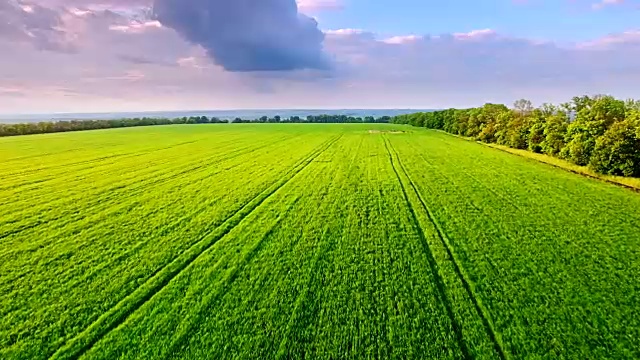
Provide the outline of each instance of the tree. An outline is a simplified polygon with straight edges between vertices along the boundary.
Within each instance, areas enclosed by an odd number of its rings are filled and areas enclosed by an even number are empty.
[[[565,137],[569,123],[568,114],[559,109],[557,111],[547,118],[546,125],[544,131],[544,139],[541,145],[542,152],[549,155],[556,156],[560,155],[561,150],[566,146]]]
[[[471,116],[472,109],[468,109],[466,110],[462,110],[457,112],[454,122],[454,129],[455,129],[454,133],[460,135],[465,135],[469,126],[469,120]]]
[[[527,137],[528,149],[533,152],[537,153],[541,153],[543,148],[542,145],[545,140],[545,133],[548,109],[535,109],[528,118],[529,119],[528,124],[529,127]]]
[[[529,130],[528,121],[527,117],[518,116],[514,116],[507,125],[506,134],[506,145],[518,149],[527,149],[528,145],[528,134]]]
[[[522,116],[524,116],[528,114],[533,110],[533,106],[531,100],[521,99],[516,101],[515,101],[513,105],[515,111]]]
[[[564,158],[578,165],[586,166],[589,162],[591,154],[595,146],[595,140],[589,136],[587,132],[577,132],[562,150],[560,155]]]
[[[639,111],[640,111],[640,100],[628,99],[625,102],[625,107],[628,112]]]
[[[566,140],[567,146],[561,153],[563,157],[579,165],[587,165],[589,161],[596,144],[596,140],[606,132],[608,128],[618,121],[624,120],[625,116],[625,105],[623,101],[617,100],[609,96],[598,96],[594,98],[585,97],[574,97],[574,106],[577,111],[575,120],[568,126]]]
[[[476,137],[481,131],[482,126],[484,121],[484,117],[481,108],[475,108],[470,110],[466,128],[465,136],[470,137]]]
[[[479,125],[480,129],[480,132],[476,139],[489,143],[493,143],[496,142],[497,138],[498,125],[504,113],[508,113],[512,111],[502,104],[498,105],[494,104],[485,104],[481,109]]]
[[[576,96],[572,98],[572,101],[570,106],[569,104],[569,109],[574,112],[579,112],[590,107],[594,101],[595,100],[586,95],[582,96]]]
[[[604,135],[597,140],[589,166],[599,173],[624,176],[640,176],[640,139],[638,136],[638,125],[631,118],[614,124],[606,131]]]

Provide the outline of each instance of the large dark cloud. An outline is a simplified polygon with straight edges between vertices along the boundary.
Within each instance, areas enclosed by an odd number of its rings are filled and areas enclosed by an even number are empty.
[[[174,29],[191,42],[202,46],[214,61],[229,71],[243,72],[258,71],[281,71],[301,69],[323,69],[329,66],[322,49],[324,35],[318,28],[316,21],[298,12],[296,0],[155,0],[153,9],[156,17],[164,25]]]

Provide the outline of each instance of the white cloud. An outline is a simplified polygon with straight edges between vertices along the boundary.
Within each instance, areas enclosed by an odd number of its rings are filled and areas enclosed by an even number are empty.
[[[414,43],[419,41],[423,39],[423,36],[413,35],[406,35],[404,36],[394,36],[383,40],[383,42],[390,44],[403,44]]]
[[[330,35],[345,36],[360,35],[369,32],[361,29],[344,28],[346,29],[328,30],[324,33]]]
[[[122,32],[139,33],[154,29],[159,29],[163,27],[161,23],[155,20],[151,21],[146,21],[142,22],[140,21],[134,20],[124,25],[113,25],[109,26],[110,30]]]
[[[30,14],[34,12],[34,10],[33,6],[27,5],[20,5],[20,8],[25,12]]]
[[[466,40],[483,39],[490,38],[496,36],[496,32],[494,30],[490,29],[482,29],[480,30],[474,30],[469,32],[463,33],[454,33],[453,36],[457,39],[462,40]]]
[[[301,12],[305,13],[310,12],[314,12],[324,10],[338,10],[343,8],[343,0],[297,0],[298,7]]]
[[[491,30],[479,30],[471,32],[437,36],[387,38],[380,40],[373,33],[344,31],[333,31],[327,35],[326,47],[338,58],[349,59],[344,72],[349,74],[353,95],[379,93],[378,102],[390,102],[403,105],[465,106],[490,101],[511,102],[514,98],[529,97],[540,102],[550,101],[555,102],[564,101],[577,94],[588,93],[610,93],[625,97],[640,97],[636,84],[640,79],[640,64],[636,60],[640,55],[639,32],[629,32],[594,40],[590,45],[560,46],[551,42],[542,42],[508,37]]]

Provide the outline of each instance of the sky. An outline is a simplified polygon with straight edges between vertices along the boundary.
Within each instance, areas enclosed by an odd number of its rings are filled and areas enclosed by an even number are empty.
[[[516,99],[527,98],[536,104],[563,102],[582,94],[609,94],[622,98],[640,98],[640,0],[329,0],[235,0],[0,0],[0,114],[238,109],[438,108],[478,106],[488,102],[512,104]]]

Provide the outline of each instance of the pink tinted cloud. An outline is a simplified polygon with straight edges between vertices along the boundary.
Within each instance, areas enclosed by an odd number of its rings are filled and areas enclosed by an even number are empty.
[[[592,4],[592,8],[597,10],[600,9],[610,6],[621,5],[625,3],[625,1],[623,0],[600,0],[598,3]]]
[[[465,103],[481,101],[510,101],[519,97],[528,97],[538,101],[558,102],[580,93],[612,93],[624,97],[639,97],[635,83],[640,80],[640,63],[634,60],[640,56],[640,33],[631,31],[572,46],[561,46],[552,42],[542,42],[510,37],[488,29],[439,36],[405,37],[378,39],[375,34],[336,30],[327,33],[326,48],[338,58],[348,60],[347,71],[353,91],[372,92],[377,90],[387,93],[402,94],[407,100],[419,97],[444,100],[465,97]]]
[[[140,33],[151,30],[156,29],[160,29],[164,27],[160,22],[156,20],[148,21],[141,21],[133,20],[127,24],[121,25],[113,25],[109,26],[109,30],[122,32],[127,33]]]
[[[35,4],[50,7],[65,7],[88,8],[96,7],[103,8],[124,8],[147,7],[153,5],[153,0],[25,0],[25,3]]]
[[[516,98],[527,97],[535,101],[564,101],[576,94],[592,92],[610,92],[622,97],[638,97],[637,84],[640,80],[640,33],[632,31],[611,35],[573,46],[560,46],[551,42],[543,44],[506,36],[488,28],[439,36],[402,35],[385,37],[360,29],[342,29],[327,31],[324,46],[339,63],[332,74],[288,72],[265,76],[227,73],[212,63],[204,51],[185,42],[172,30],[144,20],[134,21],[127,17],[106,11],[66,10],[61,12],[66,32],[81,36],[76,54],[50,52],[44,53],[34,47],[0,41],[0,77],[8,97],[0,96],[0,109],[32,108],[33,104],[59,111],[75,111],[128,106],[142,110],[173,104],[183,107],[285,107],[298,106],[321,107],[412,106],[433,107],[477,105],[484,101],[509,102]],[[65,92],[52,92],[48,99],[45,90],[64,86]],[[26,89],[12,86],[11,79],[25,82]],[[89,67],[93,71],[85,74],[79,70]]]
[[[418,42],[418,41],[423,40],[424,36],[414,35],[405,35],[401,36],[395,36],[387,38],[383,40],[382,41],[388,44],[406,44]]]
[[[297,0],[298,7],[301,12],[311,12],[325,10],[338,10],[342,9],[344,5],[342,0]]]
[[[583,49],[598,49],[603,50],[609,49],[616,46],[625,46],[640,45],[640,30],[630,30],[625,32],[614,34],[608,35],[595,40],[579,43],[576,47]]]
[[[493,37],[497,35],[496,31],[491,29],[481,29],[477,30],[473,30],[469,32],[463,33],[454,33],[453,35],[456,39],[461,40],[468,40],[487,39]]]
[[[50,7],[59,6],[83,8],[87,8],[98,7],[103,9],[112,8],[130,8],[149,7],[153,5],[154,0],[30,0],[29,3],[32,3]],[[344,8],[343,0],[297,0],[300,11],[305,12],[309,12],[325,10],[338,10]]]

